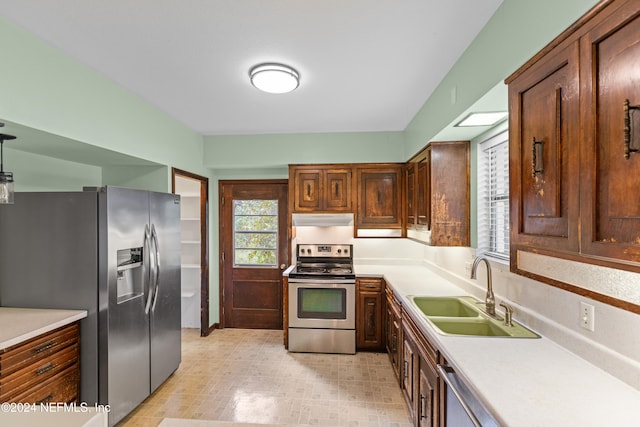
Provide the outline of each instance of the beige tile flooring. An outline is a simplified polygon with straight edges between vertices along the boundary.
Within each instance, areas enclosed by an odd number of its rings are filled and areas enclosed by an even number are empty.
[[[182,362],[177,371],[117,427],[156,426],[165,418],[201,420],[215,420],[242,423],[337,426],[379,426],[408,427],[412,425],[402,394],[394,375],[387,354],[360,352],[355,355],[339,355],[296,353],[288,353],[282,345],[282,331],[230,329],[216,330],[209,337],[201,338],[196,329],[184,329],[182,337]]]

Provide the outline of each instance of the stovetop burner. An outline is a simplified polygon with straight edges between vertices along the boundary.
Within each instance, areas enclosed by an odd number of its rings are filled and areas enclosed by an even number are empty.
[[[343,267],[325,266],[297,266],[294,272],[305,274],[349,274],[353,272],[352,267],[347,266]]]
[[[290,278],[338,279],[356,279],[353,270],[352,245],[344,245],[340,244],[336,245],[299,244],[297,247],[297,261],[296,266],[289,274]]]

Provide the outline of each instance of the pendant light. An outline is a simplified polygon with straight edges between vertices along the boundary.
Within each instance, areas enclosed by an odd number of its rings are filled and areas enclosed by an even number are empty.
[[[297,88],[299,84],[299,75],[296,70],[284,64],[270,63],[258,65],[252,68],[249,73],[252,85],[263,92],[278,94],[291,92]]]
[[[16,137],[12,135],[4,134],[0,133],[0,204],[14,204],[14,184],[13,173],[9,172],[5,172],[3,168],[3,142],[15,139]]]

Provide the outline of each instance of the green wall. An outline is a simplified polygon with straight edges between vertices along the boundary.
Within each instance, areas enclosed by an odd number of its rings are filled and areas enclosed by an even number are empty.
[[[4,149],[4,169],[14,174],[16,191],[79,191],[84,186],[102,186],[102,171],[100,167],[83,164],[25,152],[8,148],[9,142]]]
[[[209,136],[205,137],[204,154],[204,162],[207,167],[214,169],[243,168],[285,167],[289,164],[312,163],[346,163],[369,162],[402,162],[406,160],[403,136],[401,132],[365,132],[361,133],[328,133],[306,134],[257,135]]]

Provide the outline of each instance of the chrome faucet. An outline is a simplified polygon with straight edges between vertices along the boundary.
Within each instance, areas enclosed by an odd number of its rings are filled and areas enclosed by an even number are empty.
[[[487,258],[483,256],[475,257],[471,270],[471,279],[476,279],[476,271],[478,266],[481,261],[484,261],[486,265],[487,275],[487,291],[485,299],[486,313],[492,316],[496,316],[495,307],[495,299],[492,287],[492,280],[491,269],[490,264]]]

